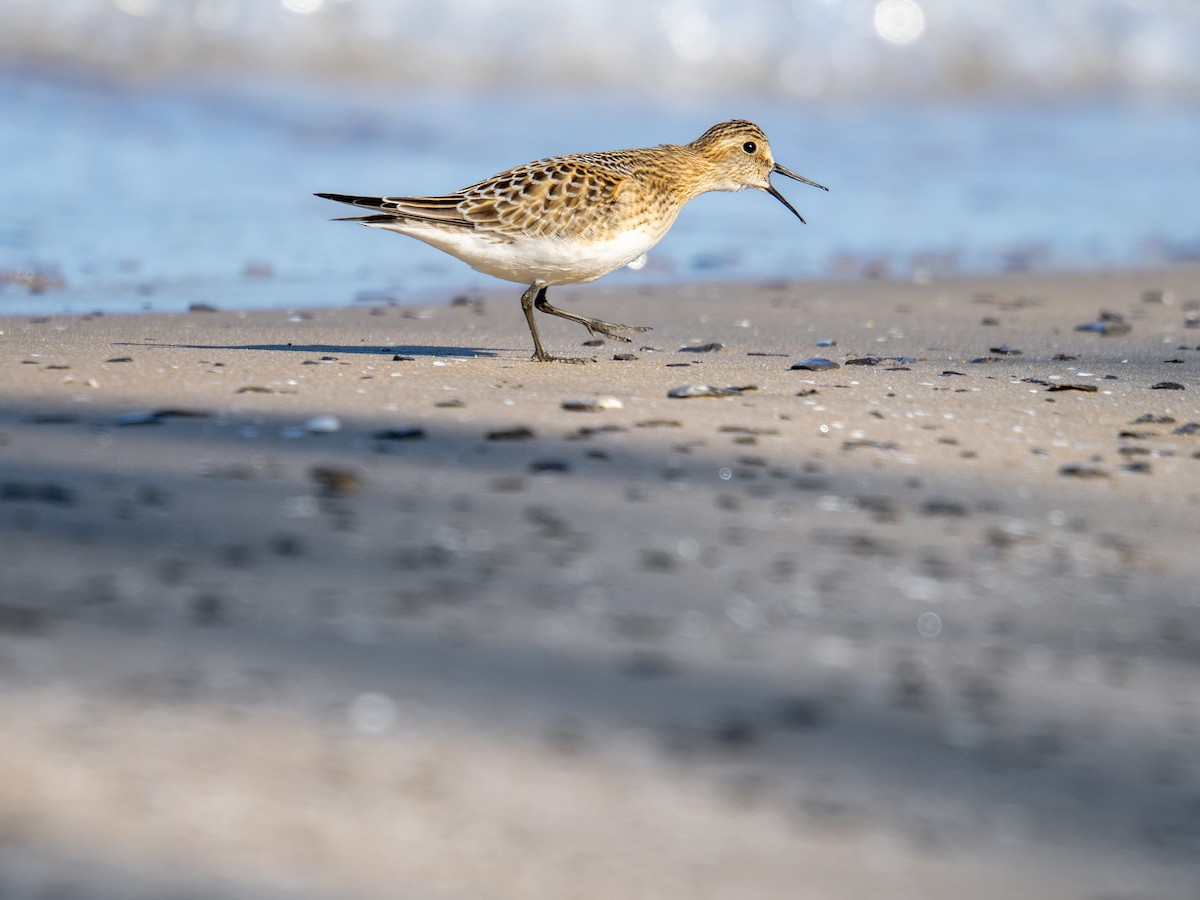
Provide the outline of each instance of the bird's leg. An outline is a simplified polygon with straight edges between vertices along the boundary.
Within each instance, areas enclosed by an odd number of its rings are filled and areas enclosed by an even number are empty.
[[[649,326],[633,326],[609,323],[596,319],[585,317],[554,307],[547,301],[545,288],[534,299],[534,306],[540,311],[580,323],[594,335],[598,334],[618,341],[629,342],[629,338],[616,332],[620,331],[643,332],[650,330]]]
[[[541,342],[534,315],[534,307],[544,309],[547,287],[534,282],[523,294],[521,300],[521,305],[533,339],[534,347],[533,359],[537,361],[548,361],[578,363],[588,362],[589,360],[574,358],[555,357],[546,352]]]

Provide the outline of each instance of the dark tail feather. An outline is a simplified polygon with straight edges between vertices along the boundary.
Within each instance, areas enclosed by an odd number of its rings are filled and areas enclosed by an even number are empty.
[[[379,208],[384,198],[363,196],[338,194],[332,193],[316,193],[315,196],[325,199],[357,206],[372,208]]]
[[[352,221],[359,222],[363,224],[394,223],[403,218],[399,216],[390,214],[373,214],[362,216],[338,217],[330,221]]]

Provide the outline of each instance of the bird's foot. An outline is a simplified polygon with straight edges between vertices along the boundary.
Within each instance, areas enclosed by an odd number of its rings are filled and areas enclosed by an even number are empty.
[[[544,352],[536,352],[531,356],[532,361],[574,364],[584,364],[596,362],[595,358],[586,358],[564,357],[555,356]]]
[[[592,335],[601,335],[610,339],[623,342],[630,342],[630,338],[618,333],[622,331],[639,333],[651,330],[650,326],[633,326],[603,322],[599,320],[589,320],[584,323]]]

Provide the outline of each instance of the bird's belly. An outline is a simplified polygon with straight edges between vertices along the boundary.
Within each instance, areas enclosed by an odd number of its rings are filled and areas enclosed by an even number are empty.
[[[656,244],[661,235],[642,229],[628,231],[606,240],[588,241],[546,237],[520,237],[510,242],[500,242],[481,238],[479,232],[428,232],[407,229],[403,231],[464,261],[477,270],[505,280],[526,284],[541,283],[547,285],[575,284],[593,281],[638,259]]]

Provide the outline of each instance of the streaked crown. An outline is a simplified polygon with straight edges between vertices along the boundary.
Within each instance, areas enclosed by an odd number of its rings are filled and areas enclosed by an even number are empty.
[[[724,190],[735,190],[747,187],[765,189],[769,184],[769,177],[775,165],[766,135],[756,124],[745,120],[731,120],[714,125],[688,146],[697,151],[714,164],[714,175],[728,182]]]

